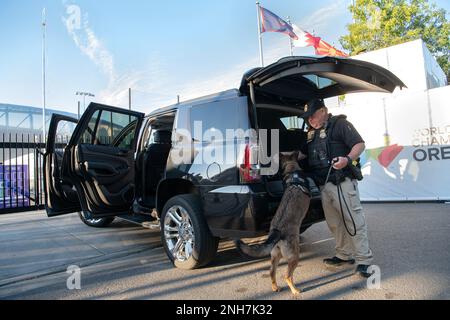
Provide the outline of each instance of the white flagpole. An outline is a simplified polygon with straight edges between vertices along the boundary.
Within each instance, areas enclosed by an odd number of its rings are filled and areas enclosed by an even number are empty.
[[[293,53],[293,42],[291,37],[289,35],[289,44],[290,54],[291,56],[295,55]],[[287,23],[291,26],[292,26],[289,15],[287,18]]]
[[[260,59],[261,67],[264,67],[264,61],[263,52],[262,41],[261,24],[260,9],[260,5],[259,1],[256,1],[257,13],[258,31],[259,44],[260,54]]]
[[[42,12],[42,30],[43,34],[42,37],[42,88],[43,120],[43,138],[42,140],[45,144],[46,140],[46,9],[44,8]]]

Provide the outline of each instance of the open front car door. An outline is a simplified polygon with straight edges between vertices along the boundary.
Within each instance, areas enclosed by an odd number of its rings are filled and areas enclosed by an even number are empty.
[[[62,173],[64,152],[78,121],[73,118],[57,114],[53,114],[49,129],[46,150],[43,163],[44,167],[44,178],[45,208],[49,217],[80,211],[80,206],[76,190],[71,182]]]
[[[84,215],[89,218],[97,218],[125,214],[129,213],[135,195],[135,167],[134,158],[139,130],[145,114],[99,104],[91,103],[77,125],[64,154],[63,169],[67,168],[68,179],[72,182],[77,192]]]

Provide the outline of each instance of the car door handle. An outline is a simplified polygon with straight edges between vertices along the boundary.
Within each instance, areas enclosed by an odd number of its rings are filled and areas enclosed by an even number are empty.
[[[86,171],[94,175],[113,175],[119,174],[119,171],[112,165],[107,163],[101,162],[103,163],[97,162],[91,162],[93,161],[87,162],[87,161],[83,163],[86,170]],[[99,173],[99,171],[101,172],[103,173]],[[105,173],[106,170],[106,174]]]

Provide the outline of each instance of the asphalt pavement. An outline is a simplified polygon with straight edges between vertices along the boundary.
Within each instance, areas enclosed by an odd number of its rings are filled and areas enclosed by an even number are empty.
[[[375,256],[374,263],[380,270],[379,287],[375,278],[368,284],[367,280],[354,273],[354,267],[326,268],[322,263],[323,258],[333,256],[335,243],[325,222],[314,225],[301,236],[300,264],[294,275],[295,284],[303,291],[299,297],[293,297],[282,279],[287,265],[282,261],[278,274],[279,284],[282,289],[281,293],[272,293],[270,284],[268,259],[252,260],[241,257],[230,241],[222,241],[217,255],[212,264],[202,269],[190,271],[175,269],[166,256],[161,246],[159,231],[146,229],[118,219],[108,228],[100,229],[91,228],[83,224],[76,214],[49,218],[41,211],[0,216],[0,299],[167,299],[172,300],[195,299],[201,300],[212,299],[222,300],[259,299],[267,300],[288,299],[450,299],[450,204],[428,203],[364,204],[368,224],[370,244]],[[73,273],[66,272],[70,266],[80,267],[79,289],[69,289]]]

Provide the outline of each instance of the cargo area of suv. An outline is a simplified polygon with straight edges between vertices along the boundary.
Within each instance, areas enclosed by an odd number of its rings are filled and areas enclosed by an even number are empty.
[[[169,258],[177,267],[191,269],[206,265],[214,258],[220,238],[258,237],[266,232],[284,191],[281,178],[277,171],[262,176],[261,170],[274,164],[254,161],[255,151],[268,155],[276,153],[271,141],[251,140],[246,137],[218,136],[218,132],[228,129],[267,129],[269,138],[272,132],[279,135],[279,152],[305,150],[305,124],[301,118],[306,101],[315,98],[326,98],[348,93],[369,91],[390,93],[397,87],[405,86],[393,73],[374,64],[345,58],[315,57],[286,57],[267,67],[253,69],[244,75],[239,89],[226,91],[159,109],[146,116],[139,112],[93,103],[87,109],[80,120],[54,115],[51,122],[44,161],[45,173],[44,177],[46,210],[49,217],[79,211],[82,222],[94,227],[106,227],[118,216],[140,222],[160,219],[161,240]],[[318,189],[312,186],[313,200],[302,229],[324,218]],[[217,154],[221,149],[234,151],[231,161],[202,161],[204,155]],[[70,140],[63,143],[58,139],[58,130],[68,123],[74,127]],[[188,162],[175,161],[181,155],[187,155]],[[205,130],[196,130],[199,121]],[[209,129],[213,134],[202,134]]]

